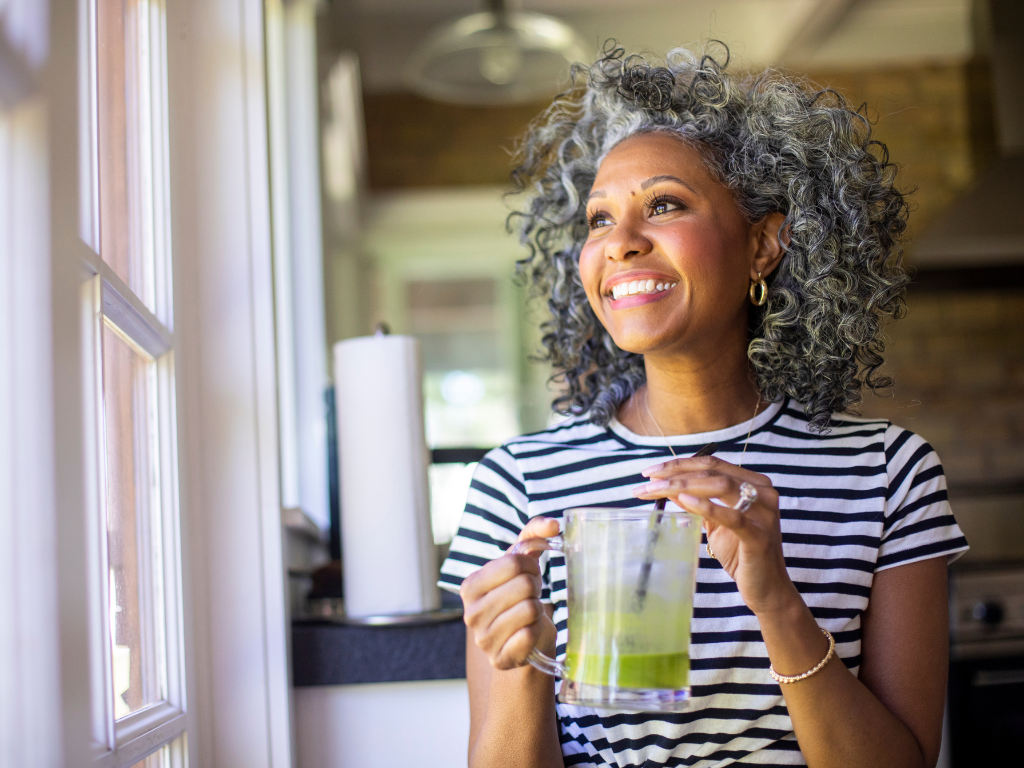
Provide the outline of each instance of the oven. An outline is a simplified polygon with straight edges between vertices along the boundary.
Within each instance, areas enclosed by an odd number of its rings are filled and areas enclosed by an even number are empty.
[[[950,662],[948,696],[948,743],[951,768],[985,768],[1024,764],[1024,563],[957,565],[950,571]]]

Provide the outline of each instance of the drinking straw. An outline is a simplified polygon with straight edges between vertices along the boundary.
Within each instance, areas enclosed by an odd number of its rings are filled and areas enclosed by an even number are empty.
[[[667,499],[662,497],[656,501],[654,509],[650,517],[644,557],[641,567],[640,577],[635,594],[635,600],[638,612],[642,611],[648,588],[654,555],[654,550],[660,535],[660,528]],[[712,442],[697,451],[692,458],[712,455],[718,448],[717,443]]]

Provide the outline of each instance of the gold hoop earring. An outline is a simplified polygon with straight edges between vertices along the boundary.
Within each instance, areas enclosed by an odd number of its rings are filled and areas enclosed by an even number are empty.
[[[752,280],[750,285],[749,292],[750,301],[754,306],[761,307],[766,303],[768,295],[768,289],[765,281],[761,276],[761,272],[758,272],[758,277],[757,281]]]

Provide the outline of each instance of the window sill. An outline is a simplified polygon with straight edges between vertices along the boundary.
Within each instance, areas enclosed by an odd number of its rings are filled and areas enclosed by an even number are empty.
[[[183,733],[186,729],[186,716],[179,708],[165,702],[161,702],[142,709],[118,721],[116,725],[117,748],[113,751],[97,746],[95,756],[91,764],[93,768],[123,768],[134,765]]]

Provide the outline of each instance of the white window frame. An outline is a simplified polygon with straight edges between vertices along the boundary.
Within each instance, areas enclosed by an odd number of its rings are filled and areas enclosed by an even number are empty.
[[[282,507],[299,509],[326,533],[330,522],[328,478],[326,391],[330,383],[327,361],[325,314],[316,51],[316,2],[312,0],[264,0],[269,160],[274,272],[274,289]]]
[[[175,330],[178,389],[181,495],[185,557],[186,648],[189,700],[188,752],[195,766],[244,765],[253,768],[288,768],[295,763],[291,716],[290,662],[286,575],[283,555],[274,314],[274,231],[281,223],[273,220],[267,94],[267,27],[264,0],[174,0],[167,3],[171,177],[176,304]]]
[[[170,156],[175,318],[170,317],[172,295],[155,297],[156,318],[172,333],[167,376],[173,376],[177,414],[169,406],[158,418],[177,422],[180,521],[165,519],[165,542],[181,550],[181,570],[165,582],[180,590],[184,610],[168,633],[180,647],[187,686],[178,690],[188,730],[167,749],[173,765],[187,760],[194,766],[243,765],[253,768],[289,768],[294,762],[278,467],[272,247],[269,185],[263,0],[167,0],[167,109]],[[0,35],[13,44],[23,81],[13,103],[0,104],[0,394],[0,422],[12,427],[0,434],[0,609],[11,620],[0,623],[0,658],[19,662],[0,666],[0,764],[29,768],[123,763],[160,749],[178,723],[135,723],[146,735],[118,729],[112,751],[93,692],[106,673],[93,652],[103,615],[91,606],[103,590],[94,561],[102,531],[87,514],[101,497],[98,472],[87,472],[86,453],[98,454],[97,379],[82,372],[95,370],[96,318],[105,296],[129,318],[137,309],[94,256],[94,167],[90,81],[86,0],[0,0]],[[176,447],[167,445],[160,455],[174,457]],[[0,64],[7,65],[10,48],[0,52]]]
[[[82,382],[87,533],[86,540],[90,621],[91,757],[96,768],[127,768],[182,736],[186,732],[185,669],[177,451],[170,234],[167,101],[164,9],[162,0],[150,0],[136,30],[142,55],[134,76],[138,120],[129,132],[139,186],[133,190],[139,204],[134,214],[141,220],[132,246],[141,250],[147,270],[142,282],[152,310],[99,255],[99,177],[95,0],[79,0],[80,253],[76,254],[87,277],[81,291]],[[149,389],[146,432],[153,440],[146,448],[147,478],[141,525],[150,529],[144,540],[153,546],[140,551],[140,573],[157,575],[154,585],[140,584],[140,601],[157,631],[158,685],[162,699],[117,720],[114,715],[107,542],[102,336],[108,325],[154,367]],[[183,765],[184,748],[171,749],[171,766]]]
[[[6,69],[9,102],[0,102],[0,435],[0,615],[0,747],[0,765],[24,768],[50,768],[64,763],[60,731],[52,724],[60,718],[62,706],[61,642],[56,621],[62,600],[56,572],[58,564],[56,483],[60,475],[55,464],[54,364],[51,335],[53,298],[50,256],[51,212],[48,176],[47,100],[40,83],[40,72],[50,38],[46,3],[27,0],[1,2],[0,67]]]

